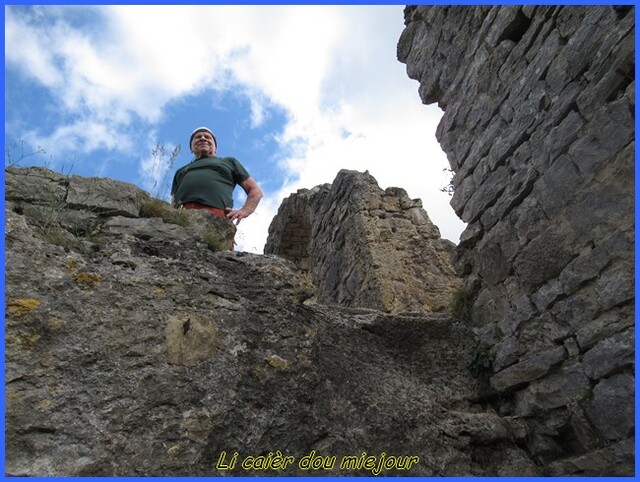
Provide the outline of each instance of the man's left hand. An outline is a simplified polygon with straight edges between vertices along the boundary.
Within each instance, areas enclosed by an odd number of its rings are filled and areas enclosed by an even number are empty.
[[[226,217],[237,225],[243,219],[249,216],[251,213],[244,209],[244,208],[237,210],[232,210],[228,208],[227,207],[227,212]]]
[[[243,207],[238,210],[233,210],[229,207],[224,210],[227,212],[226,217],[237,225],[240,221],[253,213],[258,205],[258,204],[263,196],[263,193],[261,189],[251,176],[244,181],[240,183],[241,186],[247,195],[247,198]]]

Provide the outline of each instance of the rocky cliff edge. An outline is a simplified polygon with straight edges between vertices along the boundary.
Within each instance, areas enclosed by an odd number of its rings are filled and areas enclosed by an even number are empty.
[[[6,356],[6,474],[28,476],[65,475],[374,475],[376,470],[383,475],[537,475],[541,470],[520,447],[529,432],[526,424],[514,417],[500,417],[476,402],[478,382],[469,369],[469,360],[480,362],[470,330],[443,313],[398,313],[309,302],[316,292],[308,277],[291,262],[279,257],[226,251],[229,223],[199,213],[197,220],[184,220],[177,211],[155,202],[134,186],[106,179],[69,178],[41,168],[16,169],[6,169]],[[257,468],[249,463],[279,456],[290,457],[288,467]],[[309,455],[326,457],[310,463]]]

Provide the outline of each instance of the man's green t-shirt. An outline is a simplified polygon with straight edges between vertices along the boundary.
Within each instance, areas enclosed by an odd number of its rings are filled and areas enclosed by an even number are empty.
[[[189,202],[194,202],[222,209],[233,207],[233,191],[236,185],[248,179],[250,175],[241,163],[234,158],[228,157],[222,158],[213,157],[197,159],[179,169],[174,176],[171,192],[177,205]]]

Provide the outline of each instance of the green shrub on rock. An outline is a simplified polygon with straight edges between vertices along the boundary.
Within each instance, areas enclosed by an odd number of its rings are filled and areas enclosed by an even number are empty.
[[[471,311],[471,297],[469,293],[464,289],[460,288],[453,293],[452,298],[450,304],[450,312],[453,318],[457,321],[462,321],[470,319]]]

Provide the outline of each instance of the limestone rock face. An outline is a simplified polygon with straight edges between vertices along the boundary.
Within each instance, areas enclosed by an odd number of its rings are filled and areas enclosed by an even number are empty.
[[[485,346],[495,355],[491,385],[495,391],[493,403],[503,415],[523,415],[535,432],[526,446],[550,474],[611,475],[634,474],[632,400],[628,383],[634,375],[634,119],[635,97],[634,62],[634,6],[589,6],[481,6],[477,7],[406,7],[405,29],[398,43],[398,58],[406,64],[408,76],[420,82],[419,93],[424,103],[436,103],[446,111],[436,133],[455,173],[452,206],[468,226],[457,249],[455,265],[472,299],[472,320]]]
[[[452,243],[441,239],[438,228],[431,222],[420,200],[411,200],[403,189],[393,188],[382,190],[370,174],[341,170],[333,183],[294,193],[283,202],[270,227],[265,253],[279,255],[294,262],[300,270],[309,271],[316,286],[318,302],[353,307],[366,307],[389,312],[417,311],[424,312],[438,312],[448,308],[453,293],[461,284],[450,262]]]
[[[382,475],[540,475],[538,465],[520,448],[530,429],[514,417],[501,417],[478,404],[477,379],[467,368],[476,343],[470,329],[444,314],[418,313],[391,314],[376,310],[310,303],[316,289],[293,263],[276,256],[212,250],[199,225],[226,221],[206,215],[179,225],[175,210],[158,217],[139,217],[140,211],[150,214],[146,193],[114,181],[75,179],[78,185],[110,186],[73,194],[74,203],[67,202],[69,179],[44,169],[6,170],[6,318],[5,322],[6,474],[27,476],[64,475],[155,475],[159,476],[264,475],[373,475],[375,467],[339,468],[343,456],[417,456],[412,468],[381,468]],[[286,470],[243,470],[241,461],[278,452],[296,459]],[[312,453],[337,459],[333,467],[305,469],[298,463]],[[591,407],[596,412],[618,383],[603,385]],[[238,452],[237,465],[231,470],[230,460]]]

